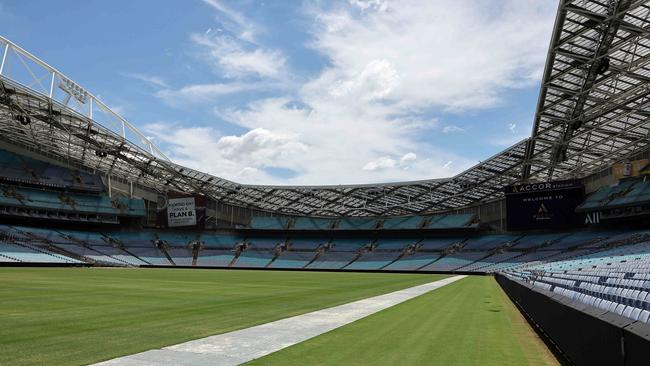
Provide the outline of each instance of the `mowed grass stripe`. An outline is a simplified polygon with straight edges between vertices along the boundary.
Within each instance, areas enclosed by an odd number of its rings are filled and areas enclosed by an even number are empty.
[[[158,269],[66,268],[0,268],[0,365],[75,365],[91,363],[248,327],[345,303],[441,279],[446,276],[415,274],[343,273]]]
[[[504,293],[492,277],[469,277],[367,317],[345,326],[246,364],[248,366],[269,365],[445,365],[556,365],[556,360]]]

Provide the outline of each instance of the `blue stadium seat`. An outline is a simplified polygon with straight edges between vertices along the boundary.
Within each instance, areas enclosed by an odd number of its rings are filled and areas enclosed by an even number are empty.
[[[227,267],[234,258],[234,254],[231,250],[215,249],[204,249],[199,252],[197,259],[197,266],[216,267]]]
[[[314,258],[316,254],[315,252],[293,251],[283,251],[278,258],[269,265],[270,268],[303,268]]]
[[[346,218],[340,219],[337,229],[342,230],[369,230],[376,229],[378,225],[378,221],[373,218],[355,218],[350,217]]]
[[[427,218],[427,223],[425,227],[431,229],[456,229],[468,227],[472,222],[474,215],[470,214],[450,214],[446,215],[441,215],[431,216]]]
[[[289,219],[284,217],[260,217],[254,216],[251,220],[249,227],[252,229],[269,230],[280,230],[288,228]]]
[[[336,220],[319,218],[298,217],[294,221],[292,229],[297,230],[327,230],[332,228]]]
[[[424,223],[424,217],[418,216],[408,216],[406,217],[402,217],[390,218],[384,219],[382,225],[382,229],[390,230],[399,229],[418,229],[422,227]]]

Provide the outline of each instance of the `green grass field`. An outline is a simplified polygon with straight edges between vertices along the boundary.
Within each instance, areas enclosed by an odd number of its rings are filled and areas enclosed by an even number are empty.
[[[264,323],[436,280],[443,276],[426,275],[253,271],[178,269],[21,268],[0,268],[0,365],[78,365],[107,359]]]
[[[418,274],[340,273],[155,269],[44,268],[0,268],[0,365],[74,365],[90,363],[243,328],[436,280],[445,276]],[[465,279],[310,340],[255,361],[254,365],[362,364],[459,364],[549,364],[555,362],[549,352],[500,289],[491,277],[477,277]]]
[[[552,354],[529,326],[492,277],[469,277],[332,331],[246,364],[250,366],[265,365],[405,365],[549,365],[558,364]]]

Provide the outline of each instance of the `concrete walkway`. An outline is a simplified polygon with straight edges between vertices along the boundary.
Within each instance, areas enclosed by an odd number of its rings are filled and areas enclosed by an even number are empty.
[[[108,366],[164,366],[237,365],[256,359],[345,325],[461,279],[466,276],[455,276],[437,281],[357,301],[240,330],[195,340],[184,343],[109,360],[95,365]]]

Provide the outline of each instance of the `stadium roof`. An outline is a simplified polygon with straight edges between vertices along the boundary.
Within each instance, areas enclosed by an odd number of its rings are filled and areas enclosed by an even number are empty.
[[[221,202],[291,215],[336,216],[385,216],[419,214],[463,208],[477,203],[502,197],[504,187],[517,182],[584,177],[647,148],[650,126],[647,120],[650,115],[648,94],[650,89],[650,0],[592,1],[560,1],[544,74],[531,138],[522,141],[451,178],[380,184],[320,186],[269,186],[240,184],[174,164],[139,131],[98,99],[66,76],[8,40],[0,37],[0,124],[4,142],[154,188],[164,192],[170,190],[201,193]]]
[[[560,6],[550,48],[536,113],[532,138],[527,149],[525,165],[522,172],[523,178],[554,179],[570,176],[582,176],[606,167],[639,151],[647,148],[650,125],[647,120],[650,115],[648,92],[650,77],[649,63],[650,59],[650,9],[648,1],[621,0],[617,1],[563,1]]]

